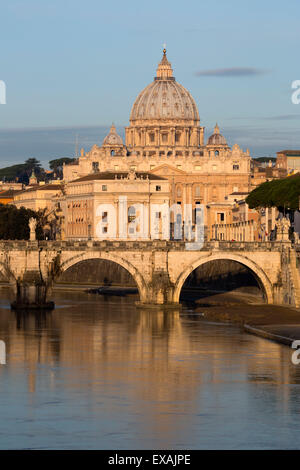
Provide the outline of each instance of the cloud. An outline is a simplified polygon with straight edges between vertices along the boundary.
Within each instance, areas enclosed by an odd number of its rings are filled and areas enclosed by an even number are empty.
[[[206,70],[199,71],[194,74],[197,76],[222,77],[236,77],[251,76],[255,76],[262,75],[268,73],[268,71],[266,70],[256,68],[246,67],[234,67],[230,68],[225,68]]]
[[[261,120],[266,121],[264,120],[271,121],[280,121],[299,120],[300,118],[300,114],[285,114],[287,115],[283,115],[263,116],[253,115],[236,116],[226,117],[227,121],[231,121],[234,120],[239,121],[243,120],[256,121]]]
[[[288,115],[282,115],[266,117],[263,119],[270,120],[296,120],[300,119],[300,115],[290,114],[286,114]]]

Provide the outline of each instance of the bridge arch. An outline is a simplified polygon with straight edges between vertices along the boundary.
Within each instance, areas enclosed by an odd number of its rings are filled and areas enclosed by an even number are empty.
[[[191,273],[200,266],[212,261],[221,260],[228,260],[235,261],[247,267],[255,276],[259,284],[263,289],[265,294],[267,303],[273,303],[273,293],[272,286],[271,282],[265,272],[253,261],[246,257],[240,255],[234,254],[220,253],[216,253],[211,255],[203,257],[194,262],[185,269],[178,277],[175,283],[174,292],[174,301],[175,303],[179,302],[181,290],[186,280]]]
[[[142,275],[133,265],[123,258],[112,254],[107,252],[103,252],[99,253],[95,252],[90,253],[89,252],[83,253],[71,257],[65,261],[61,265],[60,274],[61,274],[71,267],[80,262],[94,259],[105,260],[110,261],[117,264],[125,269],[129,272],[136,283],[141,301],[144,301],[147,297],[147,286],[145,281]]]
[[[1,262],[0,263],[0,272],[3,277],[11,284],[15,284],[16,280],[16,277],[11,270],[5,263]]]

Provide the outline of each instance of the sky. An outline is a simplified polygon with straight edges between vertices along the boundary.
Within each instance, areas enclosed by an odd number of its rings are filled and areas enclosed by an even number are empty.
[[[95,0],[0,0],[1,25],[0,30],[0,79],[6,83],[6,104],[0,104],[0,168],[34,156],[46,165],[49,160],[65,156],[74,156],[76,134],[79,145],[87,150],[95,143],[100,145],[112,122],[116,124],[118,130],[124,137],[124,126],[128,125],[131,107],[140,91],[153,80],[158,63],[161,59],[163,44],[167,44],[167,56],[172,65],[176,80],[189,90],[197,104],[202,125],[206,127],[206,139],[217,121],[230,146],[237,142],[243,149],[249,148],[252,156],[274,156],[277,150],[300,148],[300,106],[292,103],[292,82],[300,79],[299,54],[300,32],[299,24],[300,0],[260,0],[244,1],[230,0],[150,1],[135,0],[106,2]]]

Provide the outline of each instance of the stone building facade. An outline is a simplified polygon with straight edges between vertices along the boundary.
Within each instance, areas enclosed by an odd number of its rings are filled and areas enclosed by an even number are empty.
[[[158,66],[155,78],[137,97],[131,110],[129,126],[125,130],[125,144],[113,125],[100,147],[96,143],[87,153],[82,149],[81,154],[75,163],[64,165],[64,179],[67,189],[72,181],[81,179],[91,175],[96,176],[108,172],[112,174],[126,172],[147,173],[167,180],[169,184],[169,205],[176,203],[182,205],[190,203],[195,210],[199,204],[205,205],[224,201],[227,196],[235,192],[249,193],[251,185],[251,160],[249,149],[245,152],[235,143],[231,149],[217,124],[213,133],[205,143],[204,128],[201,124],[197,106],[191,94],[180,84],[175,79],[171,65],[164,49],[162,59]]]
[[[300,150],[283,150],[279,152],[277,152],[276,167],[277,168],[281,170],[286,170],[284,171],[288,174],[294,173],[300,171]]]
[[[99,240],[154,239],[167,239],[171,236],[163,231],[163,227],[170,226],[169,222],[163,224],[164,218],[168,217],[168,210],[170,203],[169,180],[149,173],[137,173],[133,170],[127,172],[106,172],[88,175],[68,183],[65,188],[65,193],[62,199],[62,208],[65,215],[64,238],[69,240],[76,239],[83,240],[88,239]]]

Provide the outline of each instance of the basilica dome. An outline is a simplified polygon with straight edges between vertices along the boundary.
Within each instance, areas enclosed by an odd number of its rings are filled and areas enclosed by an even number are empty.
[[[163,57],[157,68],[157,75],[152,83],[147,86],[138,96],[131,110],[130,121],[145,121],[161,120],[194,121],[199,122],[199,116],[196,104],[190,93],[180,84],[175,81],[171,65],[166,56],[166,51],[164,48]]]
[[[208,138],[207,145],[218,146],[222,145],[223,146],[227,146],[227,142],[225,138],[220,132],[218,125],[217,123],[214,130],[214,133]]]
[[[105,137],[103,141],[103,145],[123,145],[123,141],[121,137],[117,134],[115,125],[113,123],[112,125],[109,134]]]

